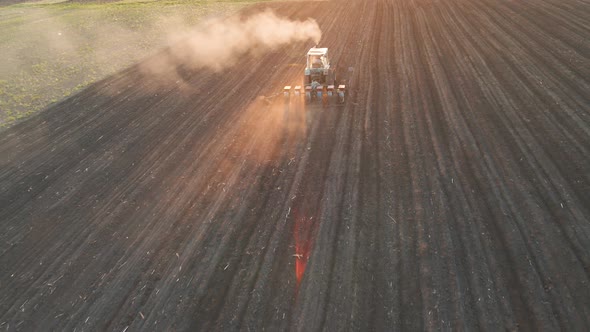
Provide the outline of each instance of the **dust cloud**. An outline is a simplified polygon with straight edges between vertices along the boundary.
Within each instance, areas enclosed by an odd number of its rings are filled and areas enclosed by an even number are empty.
[[[167,65],[174,66],[181,64],[193,69],[208,68],[217,71],[233,66],[243,55],[259,55],[285,45],[295,42],[301,42],[310,40],[318,43],[322,35],[321,30],[316,21],[310,18],[304,21],[296,21],[280,17],[270,10],[247,17],[216,18],[205,22],[188,32],[170,34],[169,59],[163,63],[162,59],[146,62],[143,68],[150,71],[162,73],[168,71]]]
[[[268,10],[247,16],[236,14],[234,7],[222,5],[210,5],[196,10],[192,7],[171,8],[165,7],[157,11],[150,7],[108,7],[102,8],[84,7],[74,10],[60,8],[28,7],[7,9],[7,18],[0,18],[0,23],[5,24],[0,34],[0,54],[4,55],[0,66],[0,126],[7,125],[36,112],[100,80],[137,63],[140,70],[152,84],[145,89],[159,90],[162,82],[166,85],[175,83],[181,88],[192,89],[178,72],[178,67],[195,69],[206,68],[219,71],[234,65],[244,55],[259,55],[290,43],[309,40],[317,43],[321,37],[321,31],[317,23],[312,19],[297,21],[278,16],[273,11]],[[112,84],[104,93],[117,94],[121,87]],[[12,21],[10,14],[19,19]]]

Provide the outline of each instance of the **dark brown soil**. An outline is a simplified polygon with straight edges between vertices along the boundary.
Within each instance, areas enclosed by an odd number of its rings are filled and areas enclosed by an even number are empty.
[[[324,33],[320,45],[328,47],[340,68],[349,68],[349,98],[342,107],[282,105],[280,98],[266,98],[301,79],[302,56],[311,45],[297,44],[258,58],[247,57],[225,72],[194,71],[179,63],[160,74],[146,74],[141,64],[95,85],[0,134],[0,330],[192,330],[403,330],[590,330],[590,6],[587,1],[563,0],[500,1],[496,0],[358,0],[269,4],[281,15],[302,19],[316,17]],[[157,57],[172,59],[166,51]]]

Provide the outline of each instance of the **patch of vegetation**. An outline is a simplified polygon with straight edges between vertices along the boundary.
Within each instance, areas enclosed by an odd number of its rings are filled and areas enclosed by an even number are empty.
[[[177,0],[154,1],[150,0],[127,0],[105,3],[60,2],[56,0],[45,0],[41,2],[18,4],[0,8],[0,54],[4,54],[0,66],[0,127],[5,128],[88,86],[137,62],[165,46],[169,37],[177,31],[187,30],[205,17],[229,14],[256,0],[219,0],[199,1]]]

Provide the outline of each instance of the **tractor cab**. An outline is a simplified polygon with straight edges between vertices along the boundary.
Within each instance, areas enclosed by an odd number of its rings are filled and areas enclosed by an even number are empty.
[[[319,48],[313,47],[308,51],[307,56],[307,64],[306,69],[330,69],[330,62],[328,56],[328,48]]]
[[[330,61],[328,57],[328,48],[320,48],[312,47],[307,54],[307,61],[304,76],[304,85],[308,86],[314,84],[314,88],[317,85],[325,85],[334,84],[334,76],[330,67]]]

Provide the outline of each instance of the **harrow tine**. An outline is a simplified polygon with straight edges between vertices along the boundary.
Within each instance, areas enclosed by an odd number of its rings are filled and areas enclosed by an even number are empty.
[[[339,103],[344,103],[345,99],[345,94],[346,86],[344,85],[339,85],[337,91],[338,95]]]

